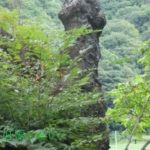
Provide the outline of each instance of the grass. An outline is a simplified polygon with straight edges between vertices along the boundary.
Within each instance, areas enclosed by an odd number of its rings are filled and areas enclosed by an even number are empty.
[[[144,142],[137,142],[136,145],[133,141],[129,147],[129,150],[140,150],[144,144]],[[116,149],[115,144],[112,143],[111,146],[110,150],[124,150],[126,146],[126,142],[121,142],[117,144],[119,145],[118,146]],[[149,145],[146,150],[150,150],[150,145]]]
[[[136,144],[134,140],[133,140],[129,147],[129,150],[140,150],[144,144],[145,144],[146,140],[150,139],[150,136],[144,136],[141,140],[137,140]],[[126,146],[127,142],[127,140],[120,140],[120,142],[119,140],[116,148],[115,143],[116,142],[112,141],[111,142],[110,146],[111,146],[110,150],[124,150]],[[146,150],[150,150],[150,146],[149,144]]]

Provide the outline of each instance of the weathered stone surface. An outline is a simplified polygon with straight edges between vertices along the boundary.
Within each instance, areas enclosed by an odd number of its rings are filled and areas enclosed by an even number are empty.
[[[98,3],[97,0],[66,0],[62,9],[60,13],[59,12],[59,17],[63,23],[65,30],[69,30],[75,28],[81,27],[81,26],[85,25],[90,29],[97,29],[102,30],[106,23],[105,16],[102,12]],[[95,33],[93,33],[80,37],[77,41],[73,46],[69,48],[70,56],[73,58],[80,56],[81,58],[80,67],[85,70],[91,70],[91,80],[90,84],[85,87],[89,91],[93,90],[93,88],[98,87],[100,88],[100,84],[98,78],[97,80],[98,74],[97,69],[100,56],[99,37],[101,32],[102,31]]]
[[[104,27],[106,23],[105,15],[102,12],[99,4],[97,0],[65,0],[63,7],[59,14],[59,17],[63,24],[66,31],[69,30],[83,26],[87,26],[89,29],[96,30],[102,30]],[[89,84],[88,84],[83,87],[82,87],[85,92],[96,90],[101,90],[101,84],[99,83],[98,76],[98,64],[100,57],[99,36],[100,38],[101,31],[97,32],[95,32],[79,37],[73,46],[68,48],[69,53],[72,59],[79,57],[81,58],[79,64],[80,68],[89,72],[90,72],[90,79]],[[96,105],[94,106],[90,106],[87,111],[90,115],[104,117],[106,109],[103,101],[98,101]],[[107,150],[109,149],[109,145],[108,138],[107,134],[102,134],[104,135],[102,140],[97,143],[96,144],[97,150]],[[106,131],[106,125],[103,124],[99,126],[98,132],[102,132],[101,133]],[[86,111],[82,114],[87,115]]]

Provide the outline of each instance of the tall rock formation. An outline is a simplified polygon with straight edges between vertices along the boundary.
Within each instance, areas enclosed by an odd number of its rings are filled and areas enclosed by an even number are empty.
[[[66,0],[64,3],[63,7],[59,14],[59,17],[63,24],[65,28],[65,30],[71,30],[71,29],[80,27],[84,25],[88,27],[89,29],[93,29],[102,30],[106,23],[105,17],[103,13],[101,11],[99,4],[96,0]],[[83,69],[92,70],[91,73],[91,82],[89,86],[90,87],[84,87],[91,91],[93,88],[98,87],[100,88],[100,83],[99,83],[97,70],[100,57],[99,38],[101,31],[100,32],[94,33],[93,33],[80,37],[73,46],[69,48],[69,52],[71,57],[74,58],[78,56],[82,57],[81,58],[80,67]]]
[[[101,89],[101,85],[98,79],[98,63],[100,58],[100,54],[99,39],[101,32],[104,27],[106,23],[105,15],[102,12],[99,4],[97,0],[65,0],[63,7],[59,14],[59,17],[62,22],[64,26],[66,31],[69,30],[83,26],[87,26],[90,29],[94,30],[98,30],[100,32],[95,32],[88,34],[85,35],[78,38],[74,45],[68,48],[69,53],[72,59],[79,57],[81,58],[79,64],[80,68],[89,72],[90,72],[90,80],[88,84],[82,87],[83,91],[86,92],[98,90],[99,92]],[[98,132],[102,133],[103,136],[101,141],[97,142],[96,145],[97,149],[95,150],[108,150],[109,146],[108,137],[106,131],[106,125],[102,123],[99,127]],[[106,109],[103,101],[102,100],[98,100],[97,104],[93,105],[95,106],[90,106],[88,110],[87,111],[89,116],[90,115],[95,115],[100,117],[104,117]],[[87,113],[84,113],[84,115],[87,115]]]

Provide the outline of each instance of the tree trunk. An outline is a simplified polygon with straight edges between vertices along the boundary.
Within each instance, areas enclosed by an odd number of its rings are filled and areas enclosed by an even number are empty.
[[[94,30],[98,30],[98,32],[95,32],[79,37],[73,46],[68,48],[69,54],[72,59],[79,57],[81,58],[79,64],[79,65],[82,70],[90,72],[90,79],[89,83],[82,87],[83,91],[85,92],[94,91],[96,90],[100,92],[101,90],[101,85],[98,79],[98,63],[100,58],[100,54],[99,39],[101,32],[104,27],[106,23],[105,15],[102,12],[99,4],[97,0],[65,0],[63,7],[59,14],[59,17],[62,22],[64,26],[66,31],[69,30],[83,26],[87,26],[90,29]],[[103,100],[98,100],[97,104],[93,105],[95,106],[90,106],[87,111],[89,116],[94,115],[96,115],[100,117],[104,117],[105,115],[106,108]],[[97,150],[108,150],[109,148],[109,143],[106,126],[107,125],[103,124],[99,127],[98,132],[102,133],[103,137],[102,140],[97,143],[96,144]]]

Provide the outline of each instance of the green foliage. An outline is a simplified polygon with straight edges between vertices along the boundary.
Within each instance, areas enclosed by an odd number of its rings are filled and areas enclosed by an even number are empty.
[[[144,131],[145,133],[145,129],[149,127],[150,125],[149,117],[150,103],[150,87],[149,70],[149,66],[150,50],[147,46],[143,48],[145,50],[144,57],[139,61],[142,62],[145,66],[145,74],[136,76],[134,79],[125,83],[119,84],[117,88],[113,90],[112,90],[110,94],[114,97],[114,107],[113,109],[109,109],[108,114],[109,119],[122,124],[125,128],[125,132],[132,137],[134,135],[140,135],[140,137]],[[147,45],[149,46],[149,41]]]
[[[102,50],[102,59],[100,62],[99,66],[100,78],[102,82],[104,91],[109,91],[114,88],[117,83],[123,82],[127,80],[128,78],[132,77],[138,73],[139,71],[138,66],[136,62],[139,57],[140,57],[140,53],[137,53],[137,49],[141,42],[140,40],[140,36],[138,30],[132,24],[124,20],[114,19],[110,21],[109,21],[105,29],[104,30],[103,35],[101,40]]]
[[[12,33],[12,29],[16,26],[17,22],[17,15],[16,11],[14,11],[10,12],[9,10],[2,8],[1,7],[0,14],[0,28],[7,31],[10,30],[11,30]]]
[[[148,24],[150,23],[149,12],[150,14],[149,5],[150,5],[149,1],[139,0],[126,0],[122,1],[118,0],[102,0],[101,2],[108,19],[108,20],[119,19],[123,19],[127,20],[131,23],[135,25],[136,28],[140,31],[142,39],[144,40],[148,40],[149,38],[149,28]]]
[[[81,91],[81,86],[86,84],[88,81],[88,75],[78,80],[77,79],[78,75],[82,73],[77,64],[77,60],[72,60],[68,55],[66,49],[74,42],[77,37],[91,32],[84,27],[80,29],[75,29],[66,33],[59,32],[54,31],[49,34],[45,34],[40,27],[33,25],[19,25],[17,18],[17,14],[3,8],[0,12],[1,21],[0,22],[1,35],[0,44],[0,78],[1,76],[0,85],[0,104],[1,124],[12,126],[17,129],[23,129],[26,133],[24,138],[30,139],[30,143],[33,144],[37,141],[41,142],[44,141],[48,142],[53,149],[88,149],[88,147],[94,147],[96,141],[100,139],[101,135],[97,131],[93,131],[93,128],[98,127],[102,122],[98,117],[83,115],[82,112],[86,110],[89,106],[95,104],[100,96],[96,91],[87,93]]]
[[[62,3],[60,0],[50,0],[52,1],[46,0],[26,0],[4,0],[6,1],[0,0],[0,6],[8,8],[12,10],[12,9],[16,9],[18,12],[19,18],[19,22],[22,24],[26,24],[26,23],[30,24],[34,24],[34,23],[38,24],[44,28],[47,32],[53,28],[53,29],[56,28],[56,23],[58,27],[60,24],[57,17],[59,11]]]
[[[133,8],[130,6],[131,7],[127,7],[119,12],[120,17],[121,19],[123,15],[124,17],[124,18],[128,20],[136,26],[136,27],[140,32],[142,36],[143,40],[146,40],[150,38],[149,35],[149,29],[150,31],[148,24],[149,24],[150,16],[149,18],[150,14],[149,5],[143,5],[140,7],[135,7],[133,12]],[[127,12],[129,13],[126,13]]]
[[[100,43],[101,44],[102,58],[99,64],[99,69],[100,77],[99,77],[102,83],[104,91],[109,91],[113,89],[118,83],[124,82],[138,74],[142,71],[142,65],[137,63],[138,59],[142,56],[141,52],[139,52],[138,48],[144,41],[149,39],[149,23],[150,25],[149,18],[149,2],[142,0],[126,0],[122,1],[118,0],[101,0],[101,4],[107,19],[107,23],[102,35]],[[112,99],[109,95],[105,98],[110,105]]]
[[[135,134],[139,133],[142,134],[145,129],[145,128],[150,126],[149,121],[149,112],[150,104],[149,106],[150,89],[149,91],[150,87],[149,84],[143,80],[144,79],[138,77],[138,78],[130,82],[123,84],[118,85],[117,89],[113,90],[111,92],[115,99],[114,103],[115,105],[114,109],[110,110],[109,110],[108,114],[109,116],[109,112],[112,116],[114,121],[119,122],[126,128],[126,132],[130,135],[136,122],[137,121],[140,114],[142,114],[142,118],[140,118],[139,124],[136,130],[136,132]],[[143,110],[144,108],[144,112]]]
[[[142,50],[142,52],[144,55],[145,56],[138,61],[143,64],[145,66],[145,70],[146,74],[149,74],[150,68],[150,60],[149,62],[150,58],[150,41],[148,41],[143,45]]]

